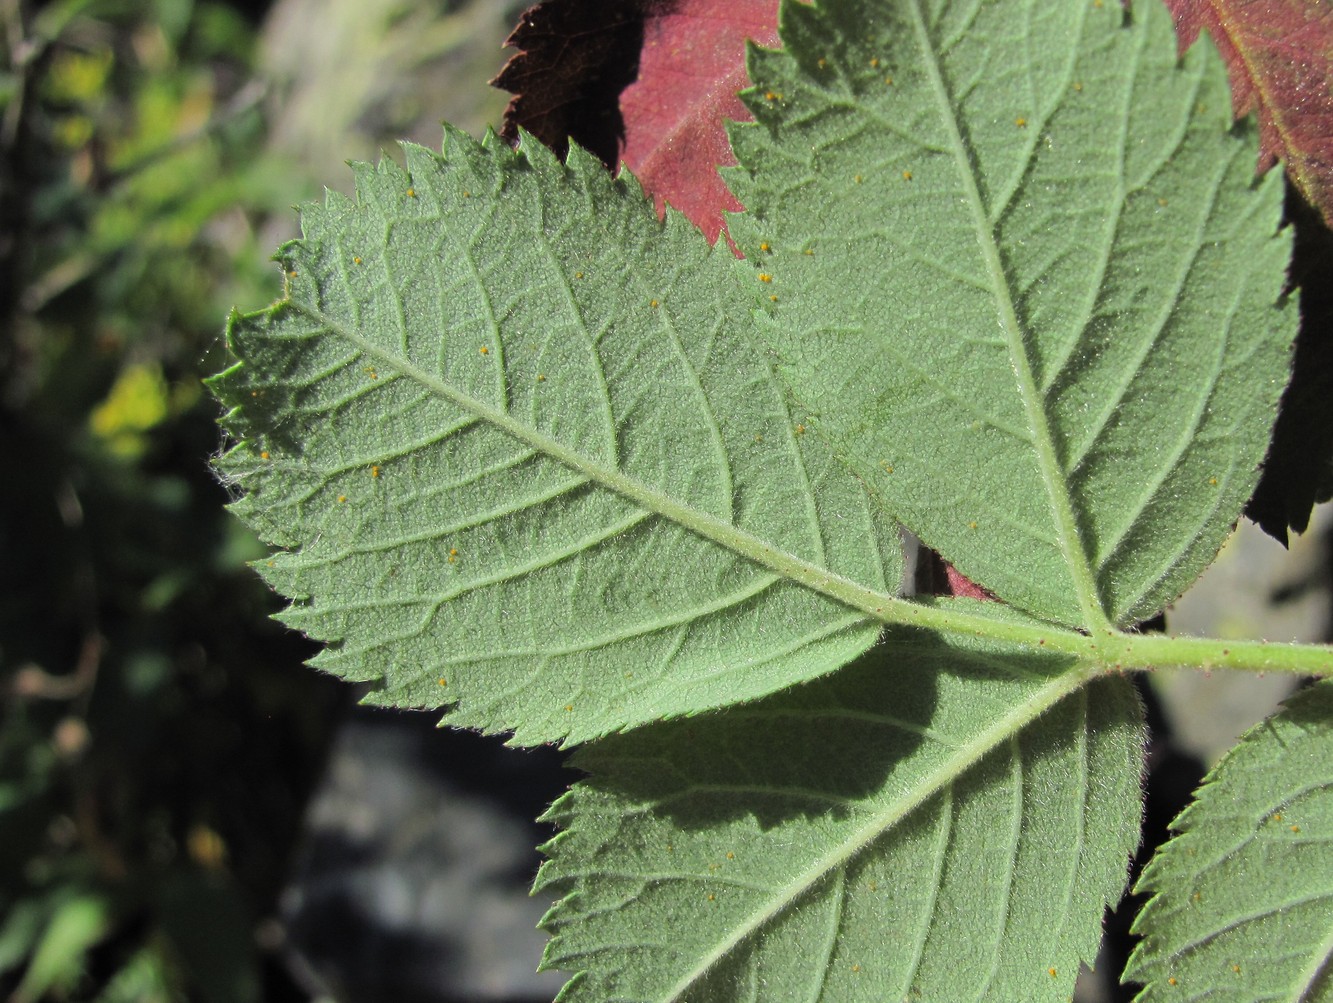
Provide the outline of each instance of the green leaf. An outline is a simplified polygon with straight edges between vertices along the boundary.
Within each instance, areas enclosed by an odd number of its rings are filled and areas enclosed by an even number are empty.
[[[75,893],[67,896],[55,906],[21,981],[10,998],[10,1003],[26,1003],[40,998],[49,992],[66,993],[76,985],[83,973],[87,954],[108,932],[111,926],[111,910],[105,898],[95,893]]]
[[[273,587],[296,600],[283,621],[331,644],[313,663],[350,679],[379,680],[374,702],[425,707],[452,703],[448,723],[514,733],[516,742],[575,741],[656,719],[752,698],[835,669],[872,644],[879,621],[812,589],[833,577],[892,602],[902,574],[897,531],[792,409],[751,337],[753,296],[738,294],[738,267],[727,250],[713,251],[676,215],[661,224],[632,179],[612,180],[597,162],[576,150],[567,169],[530,139],[518,154],[491,138],[482,146],[451,130],[445,157],[407,146],[408,174],[390,164],[357,167],[358,201],[331,194],[325,206],[303,209],[304,238],[282,249],[288,296],[263,313],[233,318],[228,337],[240,363],[214,382],[233,409],[226,424],[241,441],[220,464],[246,491],[235,509],[271,543],[293,548],[260,566]]]
[[[1232,129],[1226,72],[1210,45],[1200,43],[1178,61],[1169,17],[1159,4],[1067,3],[1000,2],[980,4],[831,0],[815,6],[789,2],[782,7],[784,52],[752,51],[747,102],[758,122],[732,129],[739,161],[727,179],[748,211],[731,228],[773,296],[764,333],[782,360],[780,370],[827,437],[895,516],[974,581],[1036,615],[1092,630],[1152,616],[1190,584],[1215,554],[1254,485],[1286,374],[1296,310],[1278,302],[1290,240],[1277,232],[1283,183],[1278,172],[1253,182],[1255,141],[1247,128]]]
[[[1160,849],[1142,875],[1135,891],[1153,895],[1137,918],[1133,930],[1143,936],[1128,964],[1124,979],[1147,985],[1137,999],[1145,1002],[1187,1000],[1234,1001],[1281,1000],[1323,1003],[1333,999],[1329,960],[1333,950],[1333,758],[1333,684],[1322,681],[1289,700],[1286,709],[1250,731],[1208,776],[1191,806],[1172,824],[1178,835]]]
[[[546,817],[565,828],[550,845],[535,891],[564,894],[543,923],[554,933],[544,965],[580,971],[560,1000],[838,1000],[1069,1000],[1079,965],[1097,954],[1103,909],[1120,897],[1138,834],[1142,736],[1138,700],[1124,678],[1106,678],[1082,688],[1067,658],[1033,661],[1022,648],[975,641],[948,646],[922,632],[902,632],[835,676],[722,714],[617,736],[578,751],[573,763],[592,774],[555,805]]]

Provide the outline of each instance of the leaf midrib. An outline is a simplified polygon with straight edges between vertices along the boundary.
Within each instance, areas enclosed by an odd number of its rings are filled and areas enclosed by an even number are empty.
[[[844,866],[874,841],[898,824],[932,797],[963,777],[965,773],[999,745],[1008,741],[1070,694],[1082,688],[1098,671],[1096,666],[1070,667],[1038,689],[968,741],[959,746],[906,794],[870,817],[867,822],[838,843],[836,849],[822,856],[785,885],[761,907],[754,909],[746,922],[738,925],[660,998],[664,1003],[684,1000],[684,994],[738,946],[780,915],[833,871]]]
[[[436,375],[387,350],[325,312],[294,300],[285,300],[274,308],[295,310],[381,364],[511,436],[643,508],[683,528],[812,591],[829,597],[886,624],[897,624],[1033,643],[1037,638],[1053,652],[1061,650],[1082,653],[1087,639],[1076,632],[1051,625],[1044,629],[916,603],[874,589],[804,559],[742,529],[682,503],[619,470],[598,463],[502,411],[455,388]]]
[[[1114,629],[1105,610],[1089,555],[1083,547],[1068,482],[1060,466],[1057,450],[1033,369],[1024,345],[1023,334],[996,239],[968,152],[958,127],[957,114],[918,0],[909,5],[923,64],[964,192],[995,301],[1024,412],[1031,430],[1031,439],[1055,528],[1057,540],[1083,616],[1083,626],[1094,632]]]

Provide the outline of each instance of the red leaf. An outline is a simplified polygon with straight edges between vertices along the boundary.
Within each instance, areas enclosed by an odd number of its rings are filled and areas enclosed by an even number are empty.
[[[1214,40],[1228,68],[1236,117],[1258,110],[1261,146],[1259,170],[1268,170],[1278,158],[1285,160],[1288,176],[1333,227],[1333,6],[1322,0],[1272,0],[1260,4],[1249,0],[1166,0],[1175,18],[1181,51],[1193,43],[1201,29],[1206,29]]]
[[[660,213],[664,200],[683,213],[714,242],[723,227],[723,212],[742,209],[717,172],[717,167],[735,164],[723,122],[749,120],[750,114],[736,95],[746,84],[744,57],[747,38],[765,46],[777,46],[777,0],[680,0],[667,9],[650,13],[646,22],[638,80],[623,92],[620,103],[626,130],[623,158],[654,198]]]

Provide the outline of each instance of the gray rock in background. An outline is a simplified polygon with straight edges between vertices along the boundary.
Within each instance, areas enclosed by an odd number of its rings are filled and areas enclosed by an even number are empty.
[[[1333,505],[1318,508],[1308,532],[1292,539],[1289,551],[1249,522],[1242,522],[1213,565],[1166,614],[1170,633],[1236,639],[1319,642],[1329,639],[1333,613],[1328,576],[1329,539],[1333,534]],[[1303,680],[1286,675],[1220,671],[1208,673],[1165,670],[1151,676],[1178,747],[1211,766],[1243,732],[1272,713]]]
[[[361,709],[342,727],[325,777],[307,812],[305,846],[282,903],[281,917],[288,951],[296,957],[305,982],[330,1001],[535,1001],[552,999],[564,981],[562,974],[535,972],[546,939],[536,926],[551,902],[530,898],[527,891],[541,859],[535,847],[552,833],[531,821],[563,788],[567,778],[553,749],[524,753],[473,734],[439,732],[430,715]]]

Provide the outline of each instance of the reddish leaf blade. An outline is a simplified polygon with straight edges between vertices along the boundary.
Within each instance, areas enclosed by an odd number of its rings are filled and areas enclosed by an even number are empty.
[[[725,120],[748,121],[751,117],[736,93],[746,85],[744,57],[747,38],[765,46],[777,46],[777,0],[682,0],[669,8],[650,15],[646,23],[638,80],[623,92],[620,105],[627,131],[623,158],[654,198],[660,212],[665,201],[683,213],[714,242],[723,228],[723,213],[742,209],[719,175],[717,167],[735,164],[724,124]]]
[[[1278,158],[1285,161],[1289,176],[1310,202],[1318,208],[1327,223],[1333,226],[1333,6],[1319,0],[1276,0],[1262,4],[1238,0],[1166,0],[1175,20],[1182,52],[1206,29],[1214,40],[1229,69],[1234,113],[1239,117],[1257,109],[1261,136],[1260,170],[1268,170]]]

